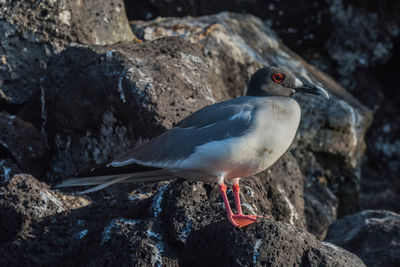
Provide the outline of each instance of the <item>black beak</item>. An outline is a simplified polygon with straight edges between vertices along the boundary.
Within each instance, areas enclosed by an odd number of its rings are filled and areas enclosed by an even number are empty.
[[[302,83],[301,86],[300,86],[296,88],[292,88],[294,89],[296,93],[306,93],[318,95],[322,96],[328,99],[330,98],[329,95],[326,90],[319,86],[316,86],[309,84]]]

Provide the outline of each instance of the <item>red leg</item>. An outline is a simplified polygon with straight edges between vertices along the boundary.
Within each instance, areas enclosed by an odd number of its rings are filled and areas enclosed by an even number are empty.
[[[243,214],[242,212],[240,198],[240,190],[239,183],[234,183],[232,187],[235,201],[236,206],[236,210],[238,215],[242,215]]]
[[[240,205],[239,206],[238,214],[237,215],[232,212],[226,193],[226,187],[223,183],[219,185],[220,192],[223,199],[226,207],[228,220],[230,221],[233,226],[241,228],[253,223],[258,222],[257,217],[258,216],[252,215],[243,215],[241,209],[240,202],[240,198],[238,203],[237,201],[236,203],[236,193],[234,188],[234,190],[236,206]],[[239,194],[239,191],[237,191],[237,194]]]
[[[236,227],[240,227],[240,225],[235,222],[232,217],[234,215],[232,211],[227,197],[226,190],[226,185],[223,183],[219,185],[219,187],[220,193],[222,197],[226,208],[228,220],[230,221],[232,225]]]

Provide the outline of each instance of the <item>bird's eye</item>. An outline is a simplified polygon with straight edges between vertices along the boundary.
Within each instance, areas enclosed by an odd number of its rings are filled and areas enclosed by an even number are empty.
[[[277,83],[279,83],[283,81],[284,79],[284,75],[281,73],[274,73],[272,76],[272,80]]]

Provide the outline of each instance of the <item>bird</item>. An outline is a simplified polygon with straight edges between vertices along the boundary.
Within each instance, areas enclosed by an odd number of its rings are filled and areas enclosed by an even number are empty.
[[[292,96],[298,93],[307,93],[321,96],[329,99],[329,95],[325,89],[307,82],[303,77],[296,75],[287,69],[279,66],[267,66],[258,70],[252,75],[245,95],[205,107],[189,115],[174,126],[160,135],[116,157],[109,162],[76,174],[57,185],[57,188],[77,186],[96,186],[81,193],[91,193],[116,183],[135,182],[148,182],[179,178],[210,183],[217,183],[225,206],[229,222],[235,227],[240,228],[259,221],[263,216],[248,214],[243,214],[241,207],[239,180],[256,174],[267,169],[281,157],[289,148],[294,139],[300,122],[301,112],[300,105]],[[228,201],[226,184],[231,184],[235,202],[236,213],[233,212]]]

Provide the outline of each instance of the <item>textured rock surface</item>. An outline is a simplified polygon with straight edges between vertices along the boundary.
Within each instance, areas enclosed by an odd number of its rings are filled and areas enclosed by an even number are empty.
[[[309,266],[365,266],[361,260],[354,255],[332,244],[325,242],[319,242],[309,233],[303,232],[288,224],[280,222],[264,222],[266,223],[252,225],[245,229],[233,231],[223,223],[218,223],[212,224],[192,234],[182,252],[179,263],[183,266],[212,266],[216,265],[229,266]],[[190,251],[195,253],[187,253]]]
[[[0,34],[1,38],[0,43],[0,104],[22,104],[29,98],[34,90],[40,86],[40,78],[44,76],[50,56],[63,50],[65,46],[72,42],[97,45],[111,44],[116,42],[133,40],[134,36],[129,27],[124,10],[124,4],[122,0],[101,1],[100,5],[94,1],[79,1],[75,0],[55,1],[51,0],[41,1],[15,1],[7,0],[0,2]]]
[[[15,234],[19,238],[23,238],[32,237],[30,233],[35,224],[43,220],[47,217],[53,216],[57,214],[88,205],[91,202],[81,197],[75,197],[69,196],[50,190],[48,185],[38,181],[32,176],[24,174],[13,175],[11,180],[5,186],[0,188],[0,228],[2,233],[0,243],[11,240],[15,240]]]
[[[132,197],[121,196],[121,188],[114,191],[113,200],[96,201],[90,205],[90,201],[82,197],[70,196],[50,190],[45,184],[28,175],[15,175],[6,187],[0,188],[0,228],[2,232],[0,243],[0,264],[6,266],[34,264],[45,265],[53,265],[61,261],[67,266],[75,266],[81,264],[93,266],[102,265],[179,266],[218,264],[222,266],[240,266],[274,264],[308,265],[323,264],[327,266],[364,266],[361,260],[353,254],[326,242],[319,242],[314,236],[286,223],[266,220],[241,230],[234,230],[226,220],[210,212],[210,216],[203,215],[204,220],[202,225],[194,221],[181,230],[178,241],[169,227],[176,225],[168,219],[175,211],[180,218],[180,211],[166,210],[170,204],[166,195],[172,189],[186,191],[197,184],[190,185],[186,182],[162,183],[156,195],[148,192],[157,192],[157,188],[149,184],[141,188],[141,194],[135,189]],[[183,208],[195,207],[196,203],[192,206],[184,206]],[[202,192],[194,192],[195,197]],[[222,211],[222,200],[219,200],[220,206]]]
[[[278,1],[250,0],[213,1],[207,0],[195,0],[191,1],[177,0],[142,1],[134,0],[126,1],[127,16],[131,20],[144,20],[155,19],[160,16],[165,17],[199,16],[213,14],[224,11],[240,13],[250,13],[262,19],[277,32],[284,42],[298,49],[305,49],[311,47],[322,47],[329,37],[333,28],[332,22],[329,15],[330,1],[319,1],[315,0],[302,3],[302,5],[298,5],[298,1],[294,0]]]
[[[335,222],[329,229],[326,239],[327,241],[344,248],[356,254],[364,261],[367,266],[397,266],[400,261],[400,215],[393,212],[381,210],[374,211],[372,210],[368,210],[347,216],[344,218]]]
[[[286,47],[265,24],[277,26],[278,17],[289,18],[287,26],[293,23],[288,16],[280,15],[283,3],[265,6],[273,19],[266,23],[252,16],[225,13],[197,18],[163,19],[145,22],[135,20],[131,25],[143,42],[131,41],[134,37],[127,24],[121,1],[45,1],[30,3],[23,1],[0,1],[4,11],[0,14],[0,33],[6,33],[0,44],[0,95],[3,100],[0,104],[0,265],[9,266],[45,265],[52,266],[62,263],[67,266],[90,265],[184,266],[213,260],[220,265],[294,265],[363,266],[362,262],[353,254],[328,243],[317,241],[325,236],[328,227],[337,217],[356,210],[359,191],[361,158],[365,149],[364,136],[371,119],[371,111],[363,106],[331,78],[309,64]],[[332,99],[328,102],[315,97],[299,96],[303,111],[302,124],[292,148],[269,170],[241,182],[244,212],[269,215],[270,219],[240,230],[233,229],[226,219],[222,200],[216,186],[180,180],[143,184],[120,184],[83,197],[51,190],[48,186],[29,175],[11,175],[28,171],[42,181],[53,183],[74,170],[108,160],[121,152],[161,133],[192,112],[202,107],[243,94],[251,74],[260,67],[269,64],[281,65],[297,72],[307,80],[329,89]],[[305,57],[330,72],[345,85],[348,78],[338,74],[339,61],[355,65],[354,71],[363,66],[360,62],[343,60],[325,52],[337,46],[348,59],[358,53],[365,54],[370,66],[386,61],[392,39],[374,35],[380,24],[369,11],[352,10],[338,1],[320,3],[314,6],[313,1],[301,6],[305,14],[316,13],[305,27],[297,26],[307,40],[302,49],[312,43],[316,46]],[[353,21],[365,34],[340,34],[340,28],[324,23],[327,28],[312,28],[328,14],[342,22]],[[385,53],[375,56],[374,52],[381,42]],[[339,41],[354,36],[349,47]],[[386,237],[386,230],[375,226],[374,230]],[[366,20],[372,20],[371,29],[362,28]],[[367,246],[355,251],[361,255],[367,254]],[[324,38],[309,38],[311,33],[317,33]],[[323,43],[328,40],[330,45],[322,52]],[[389,126],[391,135],[397,132],[395,126]],[[288,29],[284,39],[294,32]],[[31,151],[25,143],[34,143]],[[348,233],[339,242],[352,236]],[[385,219],[391,228],[398,229]],[[334,33],[336,39],[327,39]]]
[[[48,151],[48,147],[45,139],[42,133],[34,126],[29,122],[24,121],[17,117],[6,112],[0,112],[0,155],[7,158],[8,155],[24,170],[28,171],[33,174],[37,174],[46,169],[46,165],[41,166],[41,162],[46,162],[46,158]],[[10,178],[10,174],[6,175],[6,171],[4,169],[2,178],[0,180],[6,180]]]

